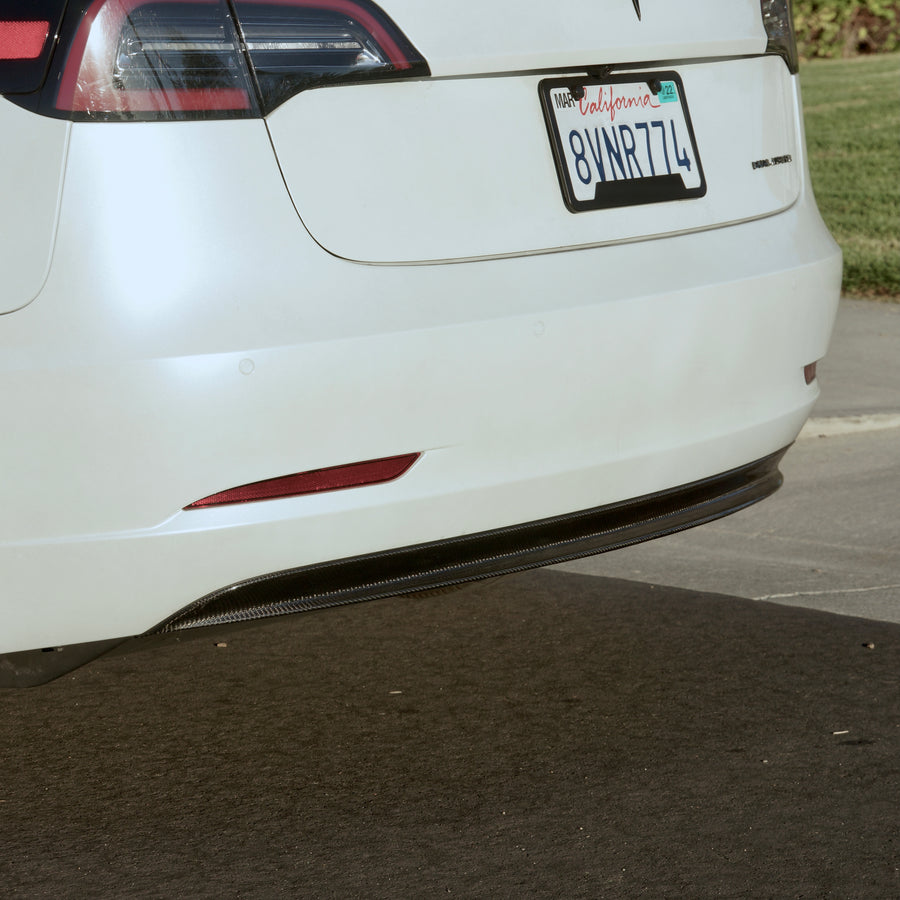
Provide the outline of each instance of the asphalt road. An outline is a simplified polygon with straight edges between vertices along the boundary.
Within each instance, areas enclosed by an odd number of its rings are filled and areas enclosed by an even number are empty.
[[[755,507],[724,520],[662,540],[566,565],[565,570],[722,593],[900,622],[900,344],[900,305],[844,300],[828,357],[820,365],[821,396],[810,422],[782,464],[786,483],[776,495]]]
[[[39,689],[0,692],[0,896],[53,897],[549,898],[712,897],[894,898],[900,896],[900,632],[884,581],[900,582],[896,558],[897,429],[850,428],[848,435],[801,440],[787,458],[785,489],[759,507],[694,533],[598,558],[593,573],[547,569],[479,584],[445,596],[394,599],[169,640],[137,654],[111,655]],[[896,313],[850,304],[823,382],[843,366],[845,321],[864,319],[888,335],[883,361],[862,368],[877,389],[898,371]],[[856,618],[783,602],[858,611],[871,602],[877,618]],[[704,577],[703,584],[655,585],[651,565],[672,581]],[[866,411],[885,416],[899,381]],[[632,555],[671,545],[669,563]],[[698,557],[697,564],[671,575],[671,557]],[[851,402],[818,418],[856,417]],[[627,580],[608,577],[616,565],[628,572]],[[787,592],[777,603],[751,598]]]
[[[103,659],[49,685],[2,695],[1,883],[3,897],[420,898],[835,897],[900,897],[897,794],[900,787],[900,626],[715,595],[545,570],[488,582],[444,597],[380,601],[163,645],[151,652]]]

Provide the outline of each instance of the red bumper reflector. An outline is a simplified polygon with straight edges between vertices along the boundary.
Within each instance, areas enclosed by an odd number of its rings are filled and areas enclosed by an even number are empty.
[[[48,36],[50,27],[49,21],[0,21],[0,60],[24,60],[35,59],[40,56]]]
[[[815,362],[804,367],[804,373],[805,381],[807,385],[811,384],[816,378],[817,374],[817,363]]]
[[[211,495],[186,506],[185,510],[271,499],[385,483],[403,475],[419,457],[418,453],[409,454],[314,470],[248,484]]]

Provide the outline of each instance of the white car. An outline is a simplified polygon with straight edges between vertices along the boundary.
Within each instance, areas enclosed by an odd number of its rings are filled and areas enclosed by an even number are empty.
[[[560,0],[551,6],[518,0],[228,0],[6,0],[0,4],[0,185],[3,197],[0,371],[5,427],[0,446],[0,683],[19,686],[44,681],[133,636],[288,613],[445,586],[581,556],[670,533],[736,511],[778,488],[778,459],[799,432],[818,394],[814,365],[826,352],[839,294],[841,255],[820,219],[809,184],[794,44],[788,0]]]

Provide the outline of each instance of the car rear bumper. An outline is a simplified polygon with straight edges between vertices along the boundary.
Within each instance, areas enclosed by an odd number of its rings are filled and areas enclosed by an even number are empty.
[[[225,588],[203,598],[151,631],[162,633],[314,610],[454,585],[566,561],[635,544],[713,521],[752,505],[775,492],[783,481],[777,466],[786,449],[734,470],[690,484],[625,502],[477,534],[371,554],[270,574]]]
[[[623,502],[716,476],[777,452],[795,439],[819,392],[804,381],[803,367],[825,355],[838,299],[840,256],[807,192],[781,213],[739,224],[647,241],[443,265],[360,265],[323,252],[304,229],[274,165],[263,122],[172,124],[156,144],[157,126],[73,131],[53,262],[43,290],[31,304],[0,319],[0,379],[7,422],[22,424],[0,444],[0,569],[2,576],[0,654],[144,633],[205,596],[265,575],[446,541]],[[184,510],[193,501],[236,486],[292,473],[409,453],[422,456],[398,481],[351,490],[210,509]],[[129,176],[142,202],[123,202],[120,185]],[[234,194],[221,191],[237,171],[245,176]]]
[[[149,630],[148,635],[163,634],[200,627],[244,622],[256,619],[312,611],[454,585],[575,559],[667,535],[729,515],[771,495],[783,482],[778,466],[785,449],[755,462],[711,478],[629,501],[505,528],[268,574],[216,590]],[[42,684],[124,643],[122,638],[28,651],[0,654],[0,687],[26,687]]]

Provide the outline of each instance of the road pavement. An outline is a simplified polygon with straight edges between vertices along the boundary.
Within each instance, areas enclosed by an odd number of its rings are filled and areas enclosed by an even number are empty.
[[[111,655],[41,688],[0,692],[0,882],[3,898],[254,898],[406,900],[447,896],[488,900],[668,898],[894,898],[900,896],[897,795],[900,788],[900,626],[767,603],[542,569],[488,582],[442,597],[393,599],[264,622],[232,633],[205,632],[124,657]]]
[[[761,599],[900,623],[900,305],[844,300],[841,306],[831,350],[819,367],[822,393],[810,422],[782,465],[786,483],[778,493],[755,507],[717,522],[662,540],[564,565],[563,570]]]

